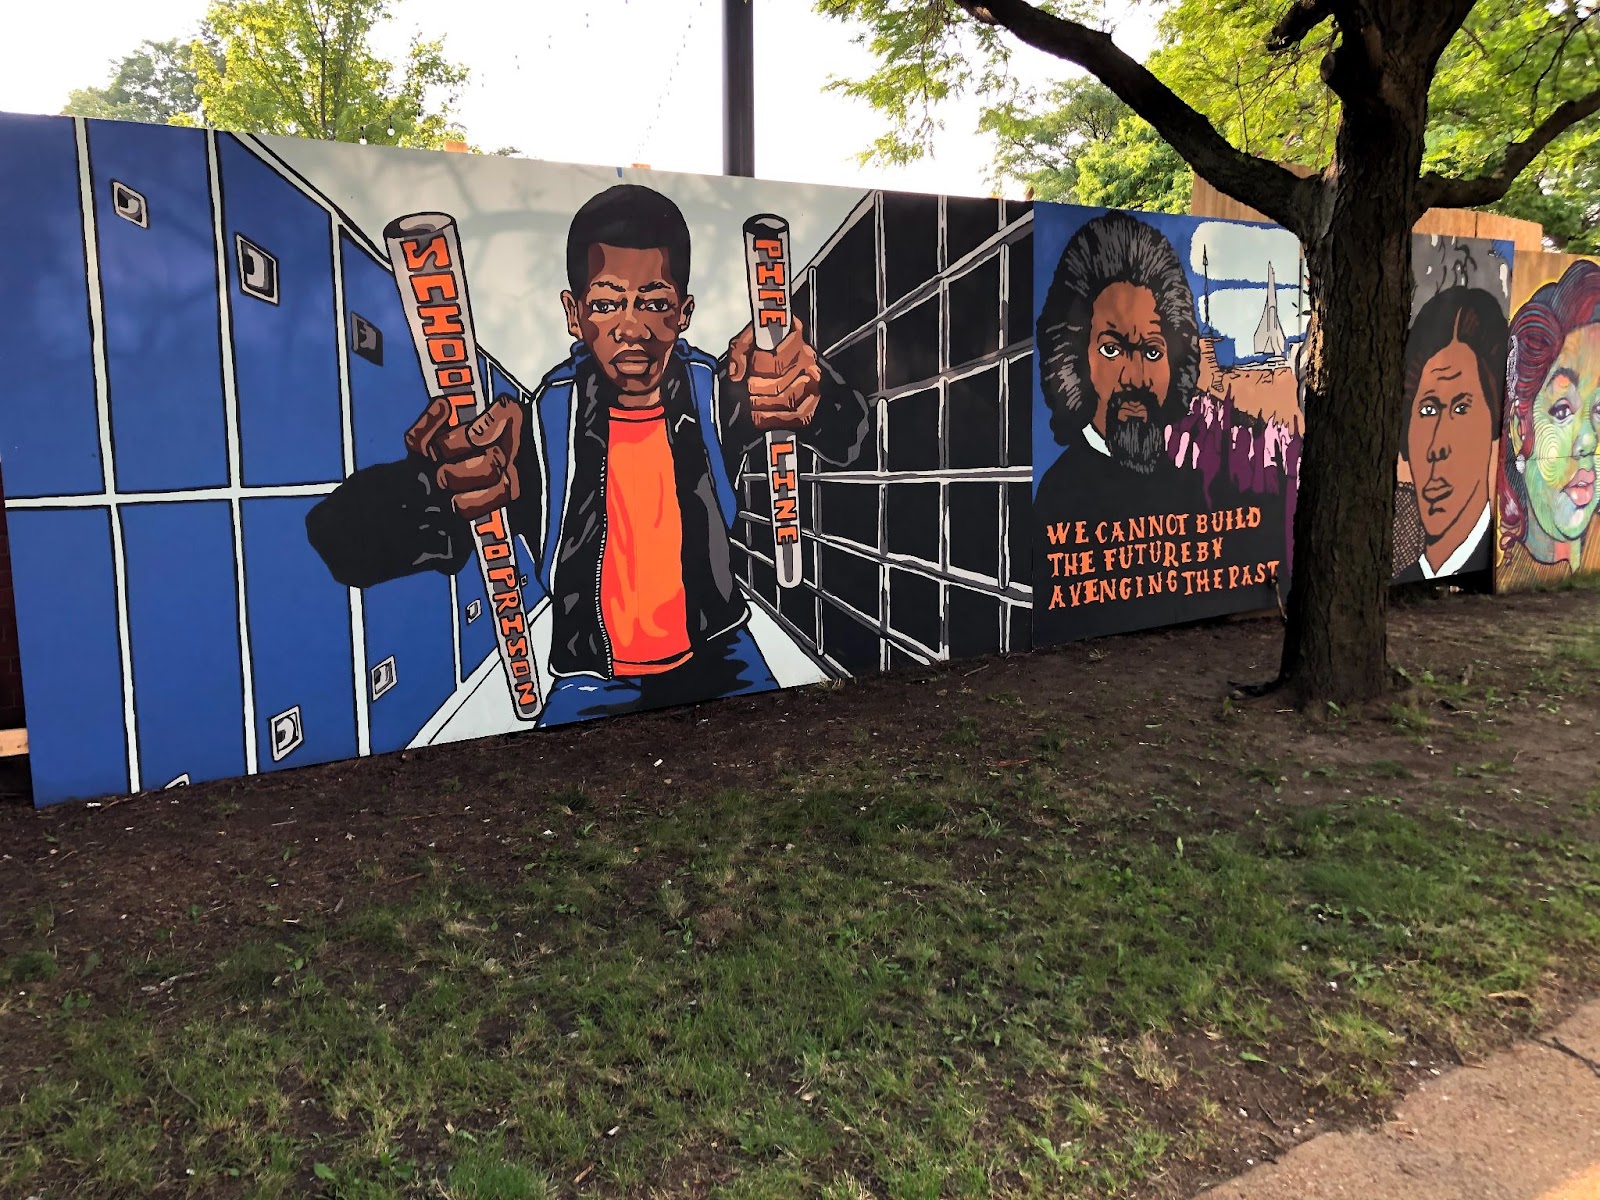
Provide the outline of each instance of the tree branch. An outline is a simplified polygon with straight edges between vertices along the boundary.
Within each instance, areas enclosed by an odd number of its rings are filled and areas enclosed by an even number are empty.
[[[1310,235],[1320,185],[1319,179],[1299,177],[1273,162],[1242,152],[1229,143],[1200,113],[1177,96],[1150,71],[1115,45],[1109,34],[1047,12],[1024,0],[954,0],[955,4],[981,23],[1001,26],[1030,46],[1083,67],[1094,75],[1150,125],[1210,184],[1298,234]]]
[[[1267,36],[1266,47],[1271,53],[1281,53],[1297,45],[1318,25],[1333,14],[1332,4],[1327,0],[1295,0],[1291,6],[1273,27]]]
[[[1583,96],[1567,101],[1550,112],[1525,139],[1508,144],[1501,165],[1493,171],[1471,178],[1455,178],[1428,172],[1421,179],[1421,198],[1427,207],[1472,207],[1490,204],[1502,198],[1511,185],[1532,160],[1558,137],[1580,121],[1600,111],[1600,87]]]

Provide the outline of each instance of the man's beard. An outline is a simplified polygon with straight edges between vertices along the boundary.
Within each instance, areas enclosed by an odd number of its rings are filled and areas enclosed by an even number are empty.
[[[1144,386],[1129,386],[1118,389],[1108,400],[1106,419],[1106,443],[1113,460],[1139,474],[1152,474],[1166,456],[1166,435],[1168,416],[1164,406],[1151,389]],[[1142,404],[1148,419],[1135,418],[1124,421],[1119,418],[1119,411],[1131,404]]]

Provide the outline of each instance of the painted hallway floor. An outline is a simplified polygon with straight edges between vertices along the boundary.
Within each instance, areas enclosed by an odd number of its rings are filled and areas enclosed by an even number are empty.
[[[1324,1134],[1296,1146],[1282,1157],[1201,1194],[1208,1200],[1600,1200],[1600,1044],[1600,1001],[1593,1001],[1548,1034],[1516,1044],[1478,1064],[1454,1069],[1423,1085],[1403,1101],[1389,1120],[1377,1128]]]

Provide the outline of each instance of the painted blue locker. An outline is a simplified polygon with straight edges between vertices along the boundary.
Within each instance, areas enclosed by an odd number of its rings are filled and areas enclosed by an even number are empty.
[[[465,681],[484,660],[497,652],[494,628],[495,617],[492,604],[486,595],[480,564],[475,554],[457,576],[457,619],[460,632],[460,680]]]
[[[424,381],[392,272],[346,234],[340,235],[345,291],[344,327],[348,330],[357,316],[381,334],[381,364],[347,351],[356,468],[402,459],[406,455],[403,436],[429,403]]]
[[[460,644],[459,678],[464,683],[487,656],[497,652],[493,607],[487,596],[480,563],[475,553],[457,577],[457,599],[456,618]],[[485,380],[491,401],[503,391],[515,394],[517,390],[514,383],[507,380],[492,367],[484,354],[480,353],[477,359],[481,379]]]
[[[0,170],[0,211],[10,215],[11,232],[6,248],[6,319],[0,322],[0,373],[6,380],[7,401],[0,408],[0,445],[6,462],[6,493],[13,497],[100,493],[103,489],[74,121],[61,117],[8,117],[0,128],[0,162],[27,166]]]
[[[364,619],[369,695],[369,740],[373,754],[404,748],[455,690],[454,646],[448,577],[431,571],[386,582],[363,591]]]
[[[162,501],[121,507],[140,780],[144,788],[162,787],[184,773],[194,782],[245,774],[243,688],[231,506],[225,501]]]
[[[130,790],[109,509],[12,510],[7,513],[12,571],[17,579],[28,583],[15,591],[20,652],[27,666],[24,681],[34,802],[39,805]],[[59,581],[60,586],[43,586],[49,580]]]
[[[220,338],[220,303],[205,132],[131,123],[92,121],[87,126],[104,315],[111,429],[116,448],[115,477],[121,491],[162,491],[226,485],[228,479]]]
[[[525,576],[524,589],[525,604],[530,611],[545,599],[547,595],[541,578],[531,565],[537,560],[531,556],[531,551],[543,549],[544,529],[517,530],[521,542],[516,547],[521,573]],[[489,385],[489,396],[496,398],[502,395],[515,395],[525,406],[531,403],[531,396],[515,379],[496,365],[488,364],[485,375]],[[519,478],[519,484],[525,494],[544,495],[545,481],[524,471]],[[536,419],[525,423],[523,436],[530,441],[542,435],[542,427]]]
[[[305,514],[321,497],[246,498],[241,505],[248,639],[251,660],[258,765],[264,771],[353,757],[357,754],[354,663],[351,640],[349,590],[335,583],[306,539]]]
[[[217,137],[232,326],[234,372],[238,409],[242,481],[247,486],[329,482],[342,475],[342,419],[338,377],[339,331],[333,280],[332,222],[329,213],[228,134]]]

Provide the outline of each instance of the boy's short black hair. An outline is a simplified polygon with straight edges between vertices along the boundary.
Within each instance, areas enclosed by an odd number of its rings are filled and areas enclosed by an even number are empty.
[[[589,283],[589,249],[597,243],[631,249],[663,249],[673,281],[681,293],[687,294],[691,264],[689,231],[681,211],[669,198],[649,187],[620,183],[590,198],[574,216],[569,229],[566,254],[569,287],[574,295],[581,295]]]

